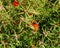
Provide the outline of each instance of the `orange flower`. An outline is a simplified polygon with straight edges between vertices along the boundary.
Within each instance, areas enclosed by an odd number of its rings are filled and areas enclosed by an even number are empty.
[[[38,23],[33,23],[32,26],[33,26],[35,31],[39,30],[38,29]]]

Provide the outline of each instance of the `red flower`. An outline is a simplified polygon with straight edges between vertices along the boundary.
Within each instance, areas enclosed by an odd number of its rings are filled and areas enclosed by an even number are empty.
[[[20,3],[14,0],[13,4],[14,6],[18,6],[19,4]]]
[[[39,30],[38,29],[38,23],[33,23],[32,26],[33,26],[35,31]]]

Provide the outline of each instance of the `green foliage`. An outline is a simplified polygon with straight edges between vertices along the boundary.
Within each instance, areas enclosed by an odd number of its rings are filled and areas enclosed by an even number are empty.
[[[15,7],[13,4],[14,0],[0,0],[0,48],[60,48],[60,0],[15,0],[19,2],[19,5]],[[39,26],[38,31],[37,30],[35,34],[35,32],[31,24],[32,24],[33,20],[37,21],[37,22]],[[31,25],[28,25],[29,24]]]

